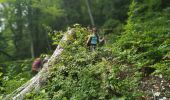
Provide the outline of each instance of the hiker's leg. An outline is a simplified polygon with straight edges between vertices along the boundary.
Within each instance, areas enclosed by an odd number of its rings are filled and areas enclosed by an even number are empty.
[[[96,49],[96,44],[93,46],[94,50]]]
[[[89,44],[88,48],[89,52],[91,50],[91,46]]]
[[[92,49],[92,51],[95,51],[95,46],[93,44]]]
[[[94,51],[94,48],[92,44],[90,47],[90,51]]]
[[[96,44],[93,44],[92,47],[92,51],[95,51],[96,47]]]

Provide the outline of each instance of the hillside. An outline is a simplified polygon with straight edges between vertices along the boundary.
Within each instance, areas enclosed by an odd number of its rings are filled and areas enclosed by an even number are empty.
[[[78,24],[71,26],[71,30],[73,30],[73,35],[69,37],[69,42],[61,44],[59,41],[63,35],[69,31],[64,32],[60,31],[54,32],[51,37],[55,45],[58,44],[62,45],[63,50],[60,56],[56,59],[49,68],[49,74],[46,76],[47,80],[43,82],[42,86],[39,91],[33,91],[26,94],[25,99],[30,100],[34,99],[35,100],[169,100],[170,98],[170,30],[169,26],[170,18],[170,5],[169,1],[157,0],[132,0],[129,9],[127,22],[125,25],[121,24],[114,28],[112,32],[105,34],[100,32],[100,36],[105,35],[106,43],[103,45],[99,45],[94,52],[89,51],[86,45],[86,41],[90,33],[87,28],[82,26]]]
[[[169,76],[170,70],[169,71],[170,62],[169,55],[170,45],[169,22],[169,7],[162,7],[156,3],[150,4],[150,5],[145,2],[134,2],[130,5],[129,18],[125,27],[125,32],[117,39],[115,43],[111,44],[107,44],[103,47],[99,47],[95,52],[89,52],[86,48],[85,44],[85,40],[86,40],[84,35],[88,34],[84,28],[76,28],[76,33],[78,37],[71,44],[67,45],[67,48],[62,55],[59,60],[56,61],[56,65],[51,69],[51,74],[48,81],[46,86],[42,90],[39,94],[31,94],[30,98],[38,98],[69,99],[74,100],[87,99],[91,100],[98,99],[116,99],[116,97],[132,100],[135,99],[153,99],[170,98],[170,86]],[[141,11],[145,9],[149,10],[145,12]],[[110,36],[106,39],[111,40]],[[154,7],[157,6],[157,9]]]

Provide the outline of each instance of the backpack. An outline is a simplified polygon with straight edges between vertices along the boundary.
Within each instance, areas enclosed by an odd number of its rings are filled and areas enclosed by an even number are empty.
[[[35,59],[32,65],[32,71],[38,71],[41,67],[41,60],[42,59],[39,58]]]

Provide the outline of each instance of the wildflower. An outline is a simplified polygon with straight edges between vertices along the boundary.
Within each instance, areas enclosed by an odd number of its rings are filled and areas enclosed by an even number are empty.
[[[161,75],[160,73],[159,78],[162,78],[162,74]]]
[[[167,98],[165,97],[161,98],[164,100],[167,100]]]
[[[159,96],[160,94],[160,92],[158,92],[154,93],[155,96]]]

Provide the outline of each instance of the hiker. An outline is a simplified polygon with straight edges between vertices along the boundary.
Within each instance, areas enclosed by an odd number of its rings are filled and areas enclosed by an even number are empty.
[[[97,30],[98,29],[94,28],[93,27],[91,35],[89,36],[87,41],[87,45],[89,48],[89,50],[93,51],[97,48],[96,47],[99,43],[103,43],[104,45],[104,40],[105,42],[104,38],[100,39],[98,33],[97,35]]]
[[[37,74],[40,70],[42,66],[42,60],[40,58],[36,58],[33,63],[32,66],[32,73],[33,75]]]
[[[93,28],[92,31],[91,35],[89,36],[87,41],[87,45],[91,51],[95,51],[94,50],[99,42],[99,37],[97,33],[97,29],[95,28]]]

